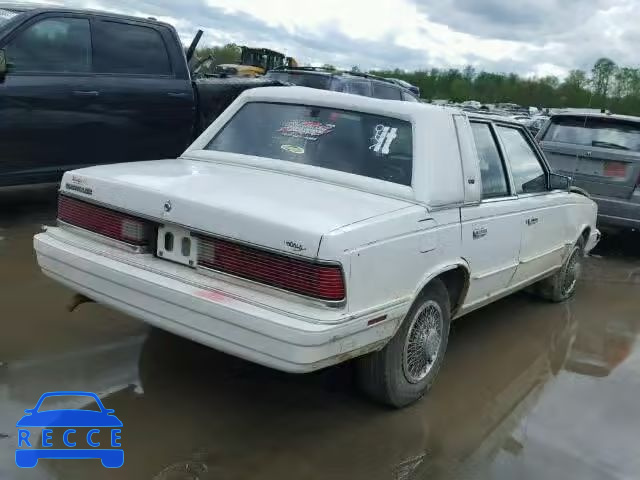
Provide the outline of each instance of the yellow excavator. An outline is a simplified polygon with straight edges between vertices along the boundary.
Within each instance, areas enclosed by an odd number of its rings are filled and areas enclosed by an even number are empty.
[[[281,53],[276,51],[264,48],[253,48],[242,46],[240,64],[222,64],[217,66],[216,73],[224,74],[229,76],[252,77],[263,75],[269,70],[279,67],[285,66],[290,67],[297,67],[298,63],[293,57],[287,57]]]

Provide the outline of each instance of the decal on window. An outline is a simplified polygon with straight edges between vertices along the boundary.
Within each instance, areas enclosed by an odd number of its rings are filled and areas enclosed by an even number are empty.
[[[321,136],[330,133],[335,128],[335,124],[324,123],[316,121],[292,120],[285,123],[278,131],[281,135],[290,137],[301,138],[308,140],[315,141]]]
[[[281,145],[281,149],[288,152],[296,154],[304,154],[305,151],[303,147],[294,145],[283,144],[285,145]]]
[[[380,124],[378,124],[375,128],[374,134],[372,138],[374,144],[369,147],[372,150],[377,153],[380,153],[388,156],[391,144],[397,137],[397,128],[393,128]]]

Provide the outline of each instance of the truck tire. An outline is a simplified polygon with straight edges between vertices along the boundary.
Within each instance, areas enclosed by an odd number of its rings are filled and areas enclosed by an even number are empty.
[[[398,408],[411,404],[423,396],[431,387],[442,364],[448,341],[450,322],[450,304],[449,295],[443,282],[437,279],[431,282],[420,294],[405,317],[398,331],[382,350],[357,359],[356,374],[359,386],[368,396],[381,403]]]
[[[543,280],[537,284],[536,293],[541,297],[546,300],[556,303],[562,302],[570,298],[575,294],[576,287],[580,276],[582,259],[584,256],[584,239],[581,237],[574,245],[571,251],[560,270],[552,276]]]

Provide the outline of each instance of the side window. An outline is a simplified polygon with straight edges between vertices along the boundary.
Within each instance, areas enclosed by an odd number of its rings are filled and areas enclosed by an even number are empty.
[[[401,100],[401,94],[400,89],[396,88],[392,86],[380,83],[373,82],[373,97],[381,99],[397,100]]]
[[[91,41],[89,20],[80,18],[67,18],[57,17],[42,20],[28,27],[11,40],[6,47],[7,60],[13,64],[12,71],[17,72],[37,72],[78,73],[89,72],[91,68]]]
[[[543,192],[547,190],[546,183],[546,174],[536,154],[522,132],[517,128],[498,126],[497,131],[504,146],[506,155],[510,164],[513,177],[517,193],[532,193]]]
[[[509,189],[504,165],[493,134],[490,125],[486,123],[478,123],[472,122],[471,125],[480,163],[480,169],[482,184],[482,198],[493,198],[507,196],[509,195]]]
[[[144,26],[110,21],[96,21],[93,25],[94,71],[100,73],[157,75],[171,75],[171,69],[167,49],[159,32],[152,28]]]
[[[363,81],[347,81],[345,87],[342,91],[353,94],[364,96],[371,96],[371,86],[369,82]]]

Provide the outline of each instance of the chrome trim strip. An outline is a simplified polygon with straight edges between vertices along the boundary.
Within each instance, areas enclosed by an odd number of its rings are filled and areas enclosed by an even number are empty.
[[[566,248],[565,245],[564,245],[557,247],[550,250],[542,253],[533,257],[526,258],[519,261],[519,264],[527,264],[539,259],[557,252]]]
[[[550,268],[535,276],[512,285],[508,286],[503,289],[492,294],[490,296],[481,298],[471,303],[463,305],[453,318],[454,320],[482,307],[509,295],[551,275],[561,267],[561,265]]]
[[[64,230],[66,230],[110,246],[124,250],[129,252],[138,254],[149,253],[151,250],[149,246],[138,246],[126,243],[97,233],[68,223],[57,218],[57,226]]]
[[[472,276],[473,281],[474,280],[478,280],[482,279],[498,274],[507,270],[516,268],[519,264],[520,263],[514,263],[514,264],[494,270],[479,274]]]

